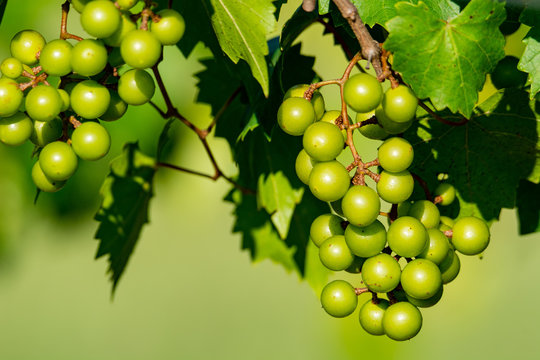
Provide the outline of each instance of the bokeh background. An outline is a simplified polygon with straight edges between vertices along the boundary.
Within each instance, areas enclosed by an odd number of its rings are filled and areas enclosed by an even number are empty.
[[[154,155],[158,135],[165,122],[148,105],[130,109],[127,116],[117,122],[106,124],[113,138],[113,148],[109,157],[96,163],[82,163],[76,176],[58,194],[41,194],[37,205],[33,204],[35,193],[30,177],[32,145],[13,148],[0,145],[0,359],[312,359],[350,359],[364,357],[372,359],[540,359],[540,332],[539,235],[517,236],[516,215],[513,210],[503,210],[500,221],[492,225],[492,241],[483,258],[462,256],[462,269],[458,278],[446,287],[442,301],[433,308],[423,310],[424,325],[419,335],[411,341],[399,343],[366,334],[359,326],[356,313],[346,319],[332,319],[321,309],[318,297],[308,284],[269,261],[252,264],[247,253],[240,251],[240,236],[232,233],[232,207],[221,200],[228,190],[228,184],[165,170],[158,172],[150,212],[151,225],[146,226],[113,300],[106,274],[106,259],[94,260],[98,242],[92,239],[98,224],[91,219],[99,204],[99,187],[106,174],[108,161],[119,153],[124,142],[138,140],[143,151]],[[209,106],[194,103],[197,81],[194,74],[204,69],[198,60],[209,55],[201,46],[186,60],[176,48],[166,48],[166,61],[161,67],[175,103],[188,118],[201,125],[210,122]],[[10,0],[0,30],[0,58],[9,56],[9,39],[18,31],[29,28],[38,29],[48,41],[58,37],[61,0]],[[322,26],[314,25],[301,37],[303,54],[316,56],[315,69],[324,78],[339,77],[347,62],[329,36],[322,36]],[[211,172],[211,167],[196,137],[178,125],[173,129],[177,145],[170,149],[170,162]],[[229,175],[235,172],[225,140],[210,139],[218,160]],[[526,29],[508,39],[507,53],[517,55],[522,51],[519,40]],[[328,105],[336,107],[339,101],[335,89],[323,89]],[[71,12],[68,26],[72,32],[82,34],[76,12]],[[282,10],[280,26],[300,2],[290,1]],[[373,151],[375,144],[365,142],[365,151]],[[488,83],[483,96],[494,90]]]

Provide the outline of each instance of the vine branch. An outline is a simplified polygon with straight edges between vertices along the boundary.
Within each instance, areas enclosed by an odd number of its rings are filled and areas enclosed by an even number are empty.
[[[69,39],[73,39],[79,41],[83,40],[82,38],[76,35],[72,34],[67,31],[67,21],[68,15],[70,8],[70,2],[67,0],[62,4],[62,12],[61,23],[60,38],[65,40]]]
[[[444,124],[451,126],[460,126],[464,125],[468,123],[469,119],[468,119],[464,117],[459,121],[455,122],[447,120],[442,117],[436,113],[423,102],[423,101],[419,100],[419,106],[427,112],[436,120]]]

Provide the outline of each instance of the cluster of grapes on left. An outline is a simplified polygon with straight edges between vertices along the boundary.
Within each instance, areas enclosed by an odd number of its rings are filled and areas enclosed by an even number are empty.
[[[36,30],[23,30],[14,35],[10,44],[11,57],[4,59],[0,66],[0,142],[12,146],[18,146],[30,140],[35,146],[35,153],[38,159],[32,169],[31,176],[38,189],[47,192],[55,192],[61,189],[77,169],[79,159],[93,161],[101,159],[108,153],[111,143],[110,134],[99,122],[119,120],[125,113],[129,105],[137,106],[149,102],[155,91],[154,78],[145,70],[156,67],[162,57],[163,46],[176,44],[182,37],[185,27],[183,17],[173,9],[165,9],[156,12],[151,1],[127,0],[98,0],[94,1],[74,0],[63,4],[60,37],[49,42]],[[67,32],[66,25],[70,5],[80,13],[80,21],[83,28],[91,37],[85,39]]]

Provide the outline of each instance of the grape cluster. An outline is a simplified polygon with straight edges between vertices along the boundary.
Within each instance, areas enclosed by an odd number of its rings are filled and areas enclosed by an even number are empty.
[[[363,287],[356,288],[347,281],[335,280],[325,286],[320,297],[323,309],[333,317],[344,317],[353,313],[358,306],[358,295],[369,291],[373,298],[360,305],[359,320],[364,331],[374,335],[385,335],[397,341],[410,339],[418,333],[422,325],[420,308],[433,306],[441,299],[444,285],[456,278],[460,269],[460,261],[457,254],[472,255],[480,254],[488,245],[490,237],[489,228],[483,220],[475,217],[463,217],[456,220],[441,215],[437,205],[446,206],[452,203],[456,196],[455,188],[447,182],[441,182],[434,193],[434,201],[422,200],[410,201],[415,181],[408,169],[414,161],[414,149],[405,138],[389,136],[401,133],[411,126],[415,118],[418,100],[410,89],[404,85],[395,86],[385,92],[377,79],[365,72],[332,83],[340,85],[343,102],[341,111],[325,111],[324,99],[317,89],[321,83],[295,86],[287,92],[277,114],[278,125],[288,134],[302,137],[303,148],[297,156],[295,167],[299,179],[308,186],[315,197],[330,204],[331,211],[316,218],[310,227],[310,238],[319,249],[319,259],[327,269],[360,274]],[[366,137],[385,141],[379,146],[377,159],[368,163],[362,162],[354,145],[352,130],[357,130]],[[349,147],[355,161],[347,167],[335,158]],[[381,199],[393,206],[388,213],[381,212]],[[377,182],[375,189],[366,185],[365,175]],[[349,108],[357,112],[355,124],[347,114]],[[379,220],[380,216],[388,216],[388,227]],[[380,167],[377,173],[368,169],[376,166]],[[350,172],[356,168],[356,173],[351,177]]]
[[[111,143],[110,135],[100,121],[111,121],[119,119],[125,114],[129,105],[141,105],[149,102],[155,91],[154,78],[145,70],[156,65],[162,57],[162,46],[176,44],[182,37],[185,27],[183,17],[176,10],[168,9],[153,13],[150,1],[128,0],[119,0],[115,2],[107,0],[74,0],[70,3],[80,14],[80,21],[83,28],[92,38],[82,39],[65,31],[65,20],[64,15],[61,38],[47,42],[39,32],[32,30],[23,30],[14,35],[10,43],[11,56],[0,64],[0,142],[13,146],[20,145],[29,140],[35,145],[38,158],[32,169],[32,179],[40,191],[53,192],[60,190],[77,169],[79,159],[91,161],[100,159],[108,153]],[[133,9],[142,4],[141,11],[133,13]],[[63,8],[65,16],[69,9]]]

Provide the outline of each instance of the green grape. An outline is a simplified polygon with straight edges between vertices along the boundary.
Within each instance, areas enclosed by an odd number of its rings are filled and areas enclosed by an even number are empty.
[[[397,287],[400,281],[401,271],[399,263],[392,256],[385,253],[380,254],[366,259],[362,268],[361,274],[364,283],[369,290],[379,293],[385,293],[391,291]]]
[[[317,120],[322,118],[325,112],[325,105],[324,98],[318,90],[314,90],[311,100],[311,103],[314,109]],[[296,97],[303,98],[305,91],[311,86],[307,84],[300,84],[292,87],[285,93],[283,100],[285,100],[292,97]]]
[[[399,203],[397,207],[397,213],[398,217],[400,217],[408,215],[410,209],[412,205],[413,204],[409,201],[405,201],[400,203]]]
[[[379,215],[380,209],[380,200],[376,192],[367,186],[356,185],[349,188],[342,200],[342,208],[344,215],[350,223],[360,227],[367,226],[374,222]]]
[[[118,94],[123,101],[130,105],[141,105],[147,103],[153,97],[155,90],[155,84],[151,75],[144,70],[133,69],[124,73],[120,78],[118,84]]]
[[[521,87],[526,84],[527,77],[527,73],[518,70],[517,66],[519,62],[519,59],[513,56],[507,56],[501,59],[491,74],[491,80],[494,86],[498,89],[507,88]]]
[[[335,125],[325,122],[319,122],[312,123],[305,131],[303,137],[303,147],[307,154],[316,161],[328,161],[333,160],[342,152],[344,145],[344,141],[340,129]]]
[[[330,123],[338,126],[340,125],[336,123],[336,120],[341,117],[341,112],[336,110],[329,110],[331,111],[326,111],[320,120],[322,122]],[[348,141],[347,140],[347,132],[345,129],[341,129],[341,134],[342,132],[344,142]],[[352,123],[350,116],[348,116],[349,120],[349,124],[353,124]]]
[[[49,121],[34,121],[33,126],[33,130],[30,139],[34,144],[40,147],[43,147],[48,144],[59,139],[62,135],[62,122],[58,117]]]
[[[349,268],[353,263],[354,257],[347,245],[343,235],[335,235],[321,242],[319,249],[319,257],[323,265],[329,269],[335,271],[340,271]]]
[[[436,197],[440,197],[440,201],[439,204],[445,206],[449,205],[455,200],[456,192],[454,186],[448,183],[440,183],[435,190],[434,195]]]
[[[120,52],[120,48],[118,47],[113,47],[110,52],[109,55],[108,59],[108,63],[110,66],[118,68],[125,64],[125,62],[122,57]]]
[[[47,178],[48,178],[52,181],[64,181],[71,177],[76,171],[78,164],[77,156],[69,145],[63,142],[56,141],[48,144],[43,148],[39,156],[39,161],[40,167]]]
[[[71,4],[76,11],[80,13],[82,13],[83,10],[87,3],[92,1],[94,0],[70,0]]]
[[[98,38],[105,38],[110,36],[117,31],[121,22],[120,13],[112,1],[105,0],[97,0],[87,3],[82,12],[80,18],[81,25],[86,32],[92,36]]]
[[[388,301],[384,299],[379,299],[377,303],[375,303],[371,300],[368,300],[360,309],[359,314],[359,318],[360,324],[364,330],[368,333],[372,335],[384,335],[385,333],[382,325],[382,321],[384,314],[386,310],[390,305]]]
[[[412,91],[407,87],[403,85],[400,85],[396,88],[387,90],[383,97],[382,106],[387,117],[394,122],[399,123],[409,123],[415,116],[418,104],[418,100]]]
[[[395,173],[384,171],[381,172],[379,180],[376,187],[379,195],[382,199],[390,203],[397,204],[406,201],[412,194],[414,186],[414,180],[411,174],[406,170],[401,172]]]
[[[310,229],[310,237],[314,244],[318,247],[327,239],[335,235],[344,235],[344,230],[341,225],[342,219],[338,216],[331,214],[322,214],[315,219],[312,223]]]
[[[430,307],[434,305],[439,302],[442,297],[444,287],[440,286],[439,290],[433,296],[426,299],[417,299],[410,296],[410,295],[406,294],[406,297],[407,301],[414,305],[414,306],[424,308]]]
[[[4,76],[5,76],[12,79],[16,79],[22,75],[23,68],[23,64],[17,59],[13,57],[8,57],[10,58],[7,58],[2,62],[0,66],[0,70]]]
[[[337,200],[343,197],[347,191],[350,185],[350,179],[349,174],[344,166],[340,162],[333,160],[335,161],[321,162],[315,164],[309,178],[309,187],[314,196],[323,201],[332,202]]]
[[[308,155],[303,148],[299,153],[296,159],[295,164],[295,170],[298,177],[304,184],[309,185],[309,178],[313,167],[317,162]]]
[[[340,318],[345,317],[353,313],[357,306],[357,296],[352,285],[345,281],[341,280],[334,280],[326,285],[323,289],[321,295],[321,304],[325,311],[331,316]]]
[[[38,160],[33,166],[31,173],[32,180],[38,189],[45,192],[55,192],[61,190],[65,184],[65,181],[55,181],[51,180],[45,175],[40,166]]]
[[[443,232],[443,233],[447,231],[452,230],[452,228],[445,224],[441,223],[440,222],[438,229]]]
[[[458,256],[453,249],[449,249],[448,254],[444,261],[439,265],[440,270],[443,284],[447,284],[455,279],[459,273],[460,269],[460,261]]]
[[[445,216],[440,216],[440,223],[446,225],[451,228],[454,226],[455,222],[454,220],[449,217]]]
[[[407,302],[399,302],[389,306],[385,312],[382,320],[382,324],[385,334],[390,338],[397,341],[409,340],[418,334],[422,326],[422,316],[417,307]]]
[[[18,84],[15,80],[8,78],[0,78],[0,117],[8,117],[13,115],[18,112],[20,107],[23,102],[24,97],[23,93],[18,86]]]
[[[408,212],[408,215],[413,217],[417,219],[428,229],[432,228],[436,228],[439,224],[440,218],[440,213],[436,205],[430,201],[424,200],[420,200],[413,203]]]
[[[490,238],[490,233],[487,224],[482,220],[478,218],[470,216],[461,218],[456,221],[453,227],[453,232],[451,241],[456,250],[465,255],[475,255],[479,254],[487,248]]]
[[[346,269],[345,270],[346,272],[354,274],[358,274],[361,273],[361,269],[365,260],[366,259],[355,256],[352,264]]]
[[[128,10],[135,6],[139,1],[140,0],[117,0],[116,2],[121,9],[124,10]]]
[[[375,112],[375,115],[380,126],[389,134],[395,135],[402,133],[408,129],[413,123],[414,119],[404,123],[395,122],[388,117],[382,107],[378,107]]]
[[[363,227],[359,227],[352,224],[348,225],[344,233],[345,239],[350,250],[357,256],[367,258],[379,254],[384,248],[386,244],[386,229],[380,221],[376,220],[368,226]]]
[[[107,64],[107,50],[100,40],[86,39],[78,42],[72,49],[71,64],[73,72],[83,76],[93,76],[101,72]]]
[[[158,12],[157,14],[161,19],[157,22],[152,21],[151,26],[151,32],[154,33],[162,45],[175,45],[182,37],[184,33],[185,29],[185,22],[182,16],[176,11],[172,9],[165,9]]]
[[[50,42],[42,49],[40,56],[40,64],[42,67],[43,71],[52,76],[64,76],[72,72],[71,59],[71,55],[73,47],[67,40],[58,39]]]
[[[45,40],[42,35],[38,32],[33,30],[22,30],[15,35],[12,39],[10,45],[11,55],[22,62],[23,64],[30,65],[35,65],[38,61],[37,54],[42,51],[42,50],[45,45]]]
[[[341,204],[342,204],[341,199],[338,199],[338,200],[331,202],[328,203],[331,209],[332,210],[337,214],[343,217],[344,217]]]
[[[449,242],[447,238],[441,230],[435,229],[428,229],[429,245],[416,257],[423,258],[429,260],[438,265],[439,265],[446,259],[450,246]]]
[[[406,170],[412,163],[414,156],[414,152],[411,144],[405,139],[397,137],[393,137],[384,141],[378,150],[378,157],[380,165],[384,170],[396,173]]]
[[[377,124],[369,124],[361,126],[358,130],[364,137],[375,140],[382,140],[388,137],[389,133],[384,130],[381,125]],[[356,113],[356,123],[358,123],[370,119],[375,116],[375,110],[365,113]]]
[[[128,106],[120,97],[116,91],[110,91],[110,101],[109,106],[104,114],[100,118],[101,120],[106,121],[112,121],[120,119],[124,115],[127,110]]]
[[[405,292],[412,297],[422,300],[430,298],[435,295],[442,285],[441,273],[437,265],[429,260],[423,259],[415,259],[407,264],[403,270],[401,276],[401,283]]]
[[[162,47],[160,42],[156,36],[149,31],[141,30],[133,30],[124,36],[120,46],[120,50],[122,57],[126,63],[133,68],[140,69],[150,68],[157,63],[161,55]]]
[[[84,160],[93,161],[103,158],[109,151],[111,143],[110,135],[104,127],[98,123],[94,122],[84,122],[74,130],[71,137],[73,150],[77,156]]]
[[[130,13],[124,11],[121,15],[121,20],[118,29],[110,36],[103,39],[104,43],[109,46],[115,47],[119,47],[125,35],[137,28],[137,25],[131,20]],[[118,49],[118,56],[120,56],[120,53]]]
[[[277,120],[279,125],[283,131],[290,135],[297,136],[303,135],[306,130],[316,119],[315,111],[311,103],[306,99],[299,97],[291,97],[286,99],[285,99],[278,109]]]
[[[63,105],[61,96],[57,90],[50,86],[42,85],[31,89],[26,98],[25,103],[26,111],[31,118],[38,121],[50,121],[58,116]]]
[[[59,111],[63,112],[69,109],[70,105],[70,95],[66,90],[62,89],[57,89],[58,92],[61,98],[62,102],[61,110]]]
[[[350,77],[344,85],[343,94],[345,102],[355,111],[361,113],[365,113],[374,110],[380,104],[383,97],[383,91],[380,82],[374,77],[365,73],[360,73]]]
[[[32,133],[33,124],[30,118],[24,113],[19,112],[14,115],[4,118],[0,118],[0,142],[12,146],[17,146],[22,145],[25,141],[29,139]]]
[[[110,102],[110,94],[107,88],[93,80],[84,80],[77,84],[73,89],[70,96],[70,101],[72,109],[80,116],[87,119],[94,119],[103,115],[108,109]]]
[[[429,245],[429,235],[423,224],[415,218],[408,216],[404,216],[395,220],[389,227],[387,233],[387,239],[389,247],[398,255],[408,258],[415,257],[420,254]]]

